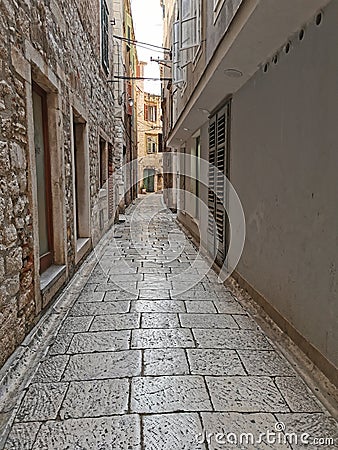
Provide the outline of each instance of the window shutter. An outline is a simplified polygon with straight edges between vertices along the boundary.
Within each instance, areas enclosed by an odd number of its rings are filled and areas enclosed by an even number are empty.
[[[148,105],[145,104],[144,107],[144,120],[148,121],[149,120],[148,117]]]
[[[108,74],[109,68],[109,18],[108,20],[109,12],[105,0],[101,0],[101,56],[102,66]]]
[[[163,152],[163,142],[162,133],[159,133],[158,136],[158,152]]]
[[[180,50],[188,49],[200,45],[201,40],[200,31],[200,0],[180,0],[180,21],[179,46]]]
[[[230,102],[211,119],[209,127],[209,185],[208,206],[209,210],[208,233],[208,240],[210,247],[214,249],[213,256],[216,256],[219,261],[223,262],[225,258],[227,249],[226,246],[227,235],[229,227],[225,208],[227,201],[224,177],[228,175],[229,142],[228,137],[228,132],[230,125]]]
[[[180,22],[178,21],[173,24],[173,40],[172,38],[173,46],[173,55],[172,72],[173,84],[177,84],[183,81],[183,72],[181,68],[181,63],[180,40]]]
[[[128,115],[132,115],[133,108],[129,103],[129,99],[133,97],[132,92],[132,87],[131,83],[127,83],[127,113]]]
[[[113,216],[114,212],[114,184],[113,175],[114,171],[113,156],[113,146],[110,144],[108,144],[108,212],[109,218],[110,220]]]

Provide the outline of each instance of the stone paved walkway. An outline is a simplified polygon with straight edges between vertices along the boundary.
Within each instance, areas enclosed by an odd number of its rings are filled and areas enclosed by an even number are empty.
[[[333,444],[317,445],[313,438],[333,438],[336,432],[335,423],[290,365],[277,350],[228,289],[217,283],[217,277],[176,225],[174,216],[162,207],[161,195],[151,195],[129,210],[126,223],[116,226],[114,237],[99,256],[100,262],[92,272],[49,349],[26,389],[6,444],[5,449],[61,450],[114,449],[178,450],[219,449],[302,449],[335,448]],[[284,432],[298,434],[299,444],[283,443]],[[309,433],[310,446],[300,442],[301,433]],[[260,437],[266,431],[277,432],[273,442],[273,435]],[[241,433],[253,433],[245,437],[240,438]]]

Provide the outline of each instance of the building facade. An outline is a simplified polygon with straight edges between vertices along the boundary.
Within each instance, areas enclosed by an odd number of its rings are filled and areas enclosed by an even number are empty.
[[[115,12],[112,0],[20,1],[15,2],[5,1],[0,4],[0,45],[1,61],[0,102],[0,169],[1,183],[0,208],[0,366],[4,362],[26,335],[61,288],[72,276],[84,258],[118,216],[116,208],[123,191],[123,176],[119,170],[124,161],[123,147],[120,143],[123,129],[119,118],[115,119],[118,102],[116,83],[111,83],[118,63],[114,52],[113,27]]]
[[[135,36],[131,10],[130,0],[113,0],[113,12],[114,16],[113,23],[113,47],[115,64],[113,70],[114,78],[115,118],[115,130],[117,134],[116,143],[116,153],[122,156],[122,167],[124,168],[121,174],[119,198],[120,204],[120,210],[124,210],[124,206],[129,204],[137,197],[137,108],[136,81],[138,62],[137,52],[135,44]]]
[[[233,276],[329,378],[336,382],[338,358],[336,350],[337,334],[337,232],[338,226],[336,168],[338,163],[335,124],[338,112],[337,58],[333,58],[338,35],[335,18],[338,13],[338,2],[327,0],[304,0],[276,2],[253,0],[180,0],[175,2],[162,0],[165,18],[164,46],[172,48],[172,83],[163,83],[165,154],[164,170],[174,174],[169,181],[186,190],[184,195],[166,198],[169,207],[179,202],[179,219],[221,265],[226,258],[231,233],[225,208],[216,200],[228,196],[226,184],[215,181],[213,170],[200,175],[200,183],[175,173],[184,173],[181,157],[174,157],[175,153],[197,156],[197,160],[206,161],[229,178],[241,201],[246,219],[246,239],[242,255]],[[188,199],[195,194],[209,211],[209,216]],[[210,216],[216,225],[216,234],[209,226]],[[227,205],[230,216],[232,205]]]
[[[137,110],[138,150],[138,165],[139,187],[139,192],[154,192],[161,191],[163,187],[163,162],[162,153],[163,149],[162,142],[162,123],[161,100],[161,96],[145,92],[144,89],[144,81],[140,80],[137,85]],[[143,70],[145,63],[141,63],[139,67],[139,73],[140,79],[145,75]]]

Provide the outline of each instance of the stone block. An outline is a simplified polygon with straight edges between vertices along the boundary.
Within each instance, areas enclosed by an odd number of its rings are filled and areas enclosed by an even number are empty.
[[[266,377],[233,376],[231,377],[211,377],[207,376],[206,380],[213,405],[216,411],[221,411],[244,412],[248,413],[253,412],[269,412],[273,413],[280,412],[288,412],[289,408],[285,402],[279,391],[274,383],[272,378]]]
[[[71,382],[62,406],[60,413],[61,418],[66,419],[73,418],[94,417],[107,416],[126,413],[128,409],[129,389],[129,381],[126,379],[110,379],[106,380],[99,380],[89,381]]]
[[[150,349],[144,351],[144,374],[149,376],[172,375],[184,375],[189,373],[189,369],[186,355],[184,349],[179,349],[174,348],[170,349]]]
[[[23,400],[19,410],[16,416],[16,422],[20,422],[43,421],[52,419],[56,419],[59,410],[69,384],[65,383],[39,383],[30,385],[30,386]]]
[[[182,329],[176,328],[178,329],[148,329],[132,330],[132,348],[177,348],[196,347],[190,330]]]
[[[20,169],[24,170],[26,167],[26,160],[25,151],[23,147],[17,143],[13,142],[10,151],[10,155],[11,167],[14,169]]]
[[[131,350],[127,350],[123,351],[87,354],[79,354],[71,356],[63,378],[64,381],[98,380],[103,379],[139,376],[141,372],[141,351]]]
[[[210,411],[212,408],[203,378],[196,376],[163,376],[161,377],[145,377],[135,378],[132,380],[131,401],[131,408],[133,412],[150,414],[148,413],[178,412],[183,410],[188,412],[193,411]]]
[[[10,168],[9,149],[7,141],[0,141],[0,174],[1,176],[5,176],[9,170]]]
[[[74,336],[67,353],[79,353],[102,352],[107,352],[121,350],[129,348],[130,334],[131,332],[127,330],[121,331],[112,331],[85,333],[79,333]]]
[[[12,46],[11,51],[11,58],[13,67],[19,76],[23,79],[29,82],[31,78],[31,67],[29,63],[25,58],[19,49]]]
[[[6,273],[10,275],[16,273],[20,271],[23,265],[22,252],[22,248],[20,247],[16,247],[9,252],[5,259],[5,261]]]
[[[196,438],[200,434],[202,434],[202,423],[197,413],[180,413],[178,414],[166,414],[145,416],[143,421],[144,427],[143,433],[145,450],[160,450],[164,449],[177,450],[205,450],[206,448],[205,444],[200,444]]]

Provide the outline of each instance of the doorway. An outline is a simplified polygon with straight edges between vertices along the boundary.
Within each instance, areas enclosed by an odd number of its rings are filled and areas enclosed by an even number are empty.
[[[144,169],[143,178],[143,185],[147,192],[154,192],[155,182],[155,169]]]

